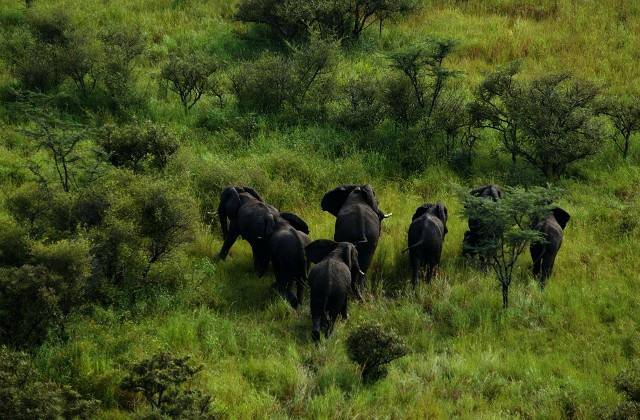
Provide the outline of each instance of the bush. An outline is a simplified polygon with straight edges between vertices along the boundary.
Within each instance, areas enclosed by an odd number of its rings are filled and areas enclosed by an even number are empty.
[[[350,130],[368,131],[374,128],[384,120],[384,105],[382,95],[383,90],[380,81],[368,75],[366,76],[360,76],[347,82],[342,88],[343,94],[344,107],[340,111],[337,119],[339,124]]]
[[[628,368],[624,370],[616,377],[615,382],[616,389],[624,394],[626,398],[636,403],[640,403],[640,362],[637,361]]]
[[[60,385],[45,379],[36,370],[26,354],[19,352],[13,352],[3,346],[0,349],[0,412],[4,418],[8,418],[16,420],[72,418],[86,419],[94,416],[99,404],[97,400],[84,398],[69,386]]]
[[[610,416],[611,420],[640,420],[640,403],[633,401],[623,401],[618,405]]]
[[[25,263],[29,256],[29,242],[27,238],[27,233],[24,229],[8,218],[2,218],[0,221],[0,266],[11,266],[18,267]]]
[[[169,84],[169,89],[178,94],[186,113],[196,104],[205,93],[210,92],[215,92],[219,98],[221,94],[217,89],[217,85],[214,75],[219,70],[219,65],[213,58],[203,51],[197,51],[192,48],[178,48],[177,50],[170,52],[168,61],[161,70],[161,77],[165,83]]]
[[[140,172],[146,167],[161,169],[165,167],[169,159],[178,150],[178,141],[164,126],[155,124],[150,121],[146,121],[142,123],[135,122],[124,126],[107,125],[103,128],[99,137],[98,143],[104,151],[110,163],[118,167],[125,167],[131,169],[135,172]]]
[[[293,49],[292,53],[288,56],[266,53],[253,62],[247,62],[232,75],[232,89],[237,99],[240,110],[246,112],[254,112],[271,114],[280,112],[285,106],[297,113],[311,109],[316,110],[323,107],[332,96],[334,80],[333,70],[336,51],[334,43],[314,38],[309,45]]]
[[[0,341],[13,347],[28,347],[41,344],[49,332],[59,330],[66,316],[84,302],[86,283],[89,276],[89,245],[84,241],[62,241],[50,245],[36,244],[31,251],[33,255],[29,260],[29,264],[14,268],[1,268],[0,285]]]
[[[531,82],[516,98],[516,119],[522,134],[516,146],[517,153],[533,166],[537,168],[548,178],[556,179],[565,174],[569,166],[573,163],[593,155],[600,149],[604,135],[602,125],[596,117],[595,109],[599,91],[593,84],[575,79],[567,73],[542,77]]]
[[[266,0],[244,0],[239,3],[236,18],[245,22],[267,25],[275,35],[289,40],[309,35],[308,28],[314,26],[320,29],[321,34],[334,36],[339,39],[348,38],[354,40],[358,39],[364,30],[376,23],[381,32],[384,21],[408,14],[417,8],[417,2],[413,0],[325,0],[310,2],[303,0],[288,0],[284,1]]]
[[[394,360],[404,356],[407,352],[407,348],[402,339],[396,335],[393,331],[389,331],[378,324],[367,324],[356,328],[349,336],[347,340],[347,352],[350,359],[358,364],[362,371],[362,377],[365,382],[374,382],[386,376],[386,365]]]
[[[152,409],[172,418],[213,418],[211,411],[211,397],[207,396],[196,390],[184,390],[183,386],[191,380],[203,367],[192,365],[189,357],[176,357],[168,353],[159,353],[134,365],[131,369],[129,374],[121,383],[120,387],[125,391],[138,393],[142,394]]]

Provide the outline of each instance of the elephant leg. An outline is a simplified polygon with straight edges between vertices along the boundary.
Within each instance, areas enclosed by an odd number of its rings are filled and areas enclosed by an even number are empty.
[[[544,287],[547,279],[551,276],[553,269],[555,261],[556,254],[552,252],[547,252],[542,258],[540,278],[541,286]]]
[[[237,239],[240,233],[236,223],[232,221],[230,225],[226,236],[219,254],[220,259],[225,260],[231,248]]]
[[[349,316],[348,311],[348,301],[345,301],[344,305],[341,311],[341,315],[342,319],[347,320],[348,320]]]
[[[253,253],[254,267],[259,278],[263,276],[267,270],[269,263],[270,258],[267,244],[262,241],[256,243],[251,245]]]
[[[432,280],[434,276],[435,270],[435,266],[431,264],[429,264],[427,265],[426,276],[426,280],[427,284],[431,284]]]
[[[330,319],[326,313],[324,313],[321,322],[322,331],[324,332],[326,338],[328,338],[330,334],[330,331],[331,323]]]
[[[532,258],[533,265],[532,268],[532,273],[536,278],[540,279],[542,263],[543,258],[544,254],[544,247],[537,245],[533,245],[530,247],[530,251]]]
[[[331,336],[333,332],[337,318],[337,314],[331,314],[330,318],[329,319],[328,326],[327,330],[326,335],[327,338]]]
[[[298,305],[302,305],[304,296],[304,284],[301,279],[296,279],[297,294],[296,296]]]

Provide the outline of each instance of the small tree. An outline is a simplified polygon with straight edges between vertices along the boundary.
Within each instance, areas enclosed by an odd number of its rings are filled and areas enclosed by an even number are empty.
[[[393,332],[377,324],[365,324],[355,329],[349,336],[347,340],[347,352],[350,359],[358,364],[362,371],[362,377],[365,382],[374,382],[379,379],[383,378],[386,374],[386,365],[391,362],[407,354],[407,348],[403,340]]]
[[[516,105],[522,89],[521,85],[515,78],[520,70],[520,62],[513,62],[505,67],[499,69],[486,77],[476,90],[474,101],[468,106],[468,112],[473,126],[479,128],[488,128],[496,131],[500,134],[505,150],[511,154],[511,161],[515,164],[518,153],[518,127]]]
[[[169,83],[169,88],[179,96],[185,112],[188,112],[200,99],[207,91],[214,90],[216,86],[213,76],[218,70],[219,66],[215,60],[203,51],[196,51],[192,49],[178,49],[178,50],[170,52],[168,61],[161,70],[161,77],[165,82]]]
[[[40,109],[30,106],[30,118],[34,126],[23,131],[27,136],[33,140],[35,151],[45,150],[52,161],[58,179],[63,190],[68,193],[74,184],[76,175],[81,168],[78,164],[82,157],[78,151],[80,142],[87,139],[88,132],[82,125],[63,120],[55,115],[50,109]],[[46,182],[46,178],[40,172],[36,163],[31,161],[30,168],[41,180]]]
[[[438,100],[444,89],[448,80],[458,73],[444,66],[445,59],[450,55],[457,43],[456,41],[435,39],[427,43],[410,46],[389,55],[393,67],[401,72],[411,84],[415,99],[427,118],[431,117],[438,104]]]
[[[640,97],[635,96],[620,98],[612,98],[605,101],[598,110],[603,114],[608,116],[614,127],[616,132],[612,137],[613,142],[620,151],[624,159],[627,159],[630,150],[631,140],[632,136],[640,131]]]
[[[532,228],[533,224],[550,211],[549,203],[553,201],[555,191],[541,188],[536,188],[526,191],[520,188],[509,188],[500,201],[488,200],[468,194],[464,195],[464,210],[466,217],[479,221],[478,244],[474,247],[474,251],[484,258],[493,269],[502,288],[503,307],[508,308],[508,294],[517,260],[529,244],[543,240],[542,234]]]
[[[546,177],[555,179],[564,174],[570,164],[593,155],[600,149],[602,139],[604,135],[602,125],[596,117],[595,107],[599,92],[598,88],[590,83],[574,79],[570,74],[564,73],[544,77],[531,81],[515,99],[516,120],[521,133],[517,146],[517,153],[532,165],[540,170]]]
[[[203,394],[196,390],[184,390],[183,386],[192,380],[197,373],[202,370],[202,366],[194,366],[191,362],[189,357],[176,357],[168,353],[159,353],[134,365],[129,374],[122,382],[120,386],[125,391],[141,393],[153,409],[173,418],[213,418],[211,411],[211,397]]]

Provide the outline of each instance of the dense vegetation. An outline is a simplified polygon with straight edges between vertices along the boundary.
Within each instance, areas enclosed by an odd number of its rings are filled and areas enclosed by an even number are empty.
[[[639,415],[640,273],[640,78],[636,77],[640,46],[640,5],[630,1],[574,2],[566,0],[360,0],[356,1],[244,0],[22,1],[0,0],[0,390],[0,412],[11,416],[127,418],[138,415],[198,418],[291,417],[630,417]],[[350,320],[338,323],[334,336],[316,346],[310,340],[308,305],[294,311],[271,287],[273,274],[257,279],[246,243],[237,243],[226,261],[216,259],[222,237],[215,213],[220,193],[227,185],[251,185],[271,204],[304,217],[314,239],[332,237],[334,218],[319,209],[323,193],[342,183],[370,183],[375,189],[382,209],[394,216],[384,221],[381,241],[367,277],[366,300],[352,305]],[[553,185],[560,205],[572,215],[553,275],[543,291],[531,274],[526,235],[511,244],[520,255],[508,269],[509,307],[505,309],[496,276],[461,258],[461,240],[467,227],[462,192],[489,182],[518,188],[522,198],[539,186]],[[433,283],[411,290],[405,231],[418,204],[445,202],[450,212],[441,268]],[[370,355],[364,342],[381,342]]]

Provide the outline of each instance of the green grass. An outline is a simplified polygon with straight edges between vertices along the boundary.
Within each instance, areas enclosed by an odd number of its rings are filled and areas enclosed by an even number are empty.
[[[195,239],[155,270],[184,277],[185,287],[175,293],[161,292],[153,300],[128,309],[99,308],[75,315],[66,327],[67,340],[50,339],[34,353],[38,368],[53,378],[103,401],[100,419],[128,418],[140,403],[117,390],[129,364],[162,350],[191,355],[206,368],[197,376],[196,386],[214,396],[214,408],[224,418],[490,418],[523,417],[530,418],[599,417],[622,399],[612,386],[615,375],[640,355],[640,174],[638,150],[624,165],[610,148],[577,168],[577,177],[560,182],[565,192],[560,204],[572,215],[554,273],[546,289],[541,292],[529,274],[529,253],[521,258],[511,293],[511,308],[502,311],[499,286],[493,275],[468,266],[459,254],[466,225],[458,197],[458,189],[493,181],[506,184],[519,174],[505,175],[503,158],[484,148],[470,178],[464,179],[438,164],[407,180],[390,170],[385,155],[359,151],[353,138],[323,124],[282,128],[275,120],[260,118],[255,136],[248,142],[232,130],[210,132],[195,126],[200,117],[219,112],[213,98],[205,98],[186,117],[174,96],[165,99],[158,96],[156,55],[160,57],[180,38],[195,38],[229,62],[254,54],[257,48],[237,40],[241,25],[231,20],[232,6],[228,1],[36,1],[41,8],[64,6],[80,21],[88,23],[119,19],[141,26],[152,45],[136,65],[137,87],[149,93],[149,116],[173,128],[184,142],[165,175],[188,185],[204,206],[212,210],[218,199],[206,193],[229,184],[252,184],[272,205],[301,215],[310,225],[312,238],[332,237],[334,218],[318,208],[322,193],[340,183],[372,182],[383,210],[395,214],[383,223],[383,235],[367,280],[377,286],[364,303],[353,303],[349,322],[339,322],[333,337],[317,346],[311,344],[308,306],[296,312],[271,290],[272,273],[259,280],[254,274],[249,245],[238,241],[226,262],[214,259],[221,244],[219,228],[200,227]],[[552,70],[568,70],[603,84],[615,92],[639,91],[640,6],[631,1],[431,0],[418,15],[386,28],[380,39],[375,31],[366,34],[359,47],[342,55],[338,70],[341,80],[364,70],[379,71],[387,64],[381,51],[431,36],[452,37],[462,41],[450,65],[464,72],[463,83],[472,86],[497,65],[523,58],[526,77]],[[410,291],[405,232],[415,208],[426,201],[442,201],[448,206],[450,217],[442,265],[434,283]],[[373,385],[361,384],[356,366],[346,356],[345,339],[355,325],[372,319],[394,329],[407,340],[411,353],[391,365],[388,377]],[[11,174],[21,171],[17,149],[0,143],[0,175],[6,188],[15,188]],[[23,5],[22,1],[0,0],[0,14],[8,16]],[[8,123],[0,131],[7,140],[17,137]],[[0,72],[0,83],[9,79]]]

